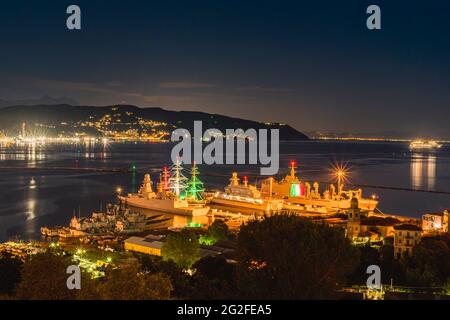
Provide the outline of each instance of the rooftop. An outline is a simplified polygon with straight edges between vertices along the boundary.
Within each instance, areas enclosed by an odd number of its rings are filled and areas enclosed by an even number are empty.
[[[393,226],[399,223],[400,221],[394,218],[389,217],[385,218],[379,217],[368,217],[370,218],[361,219],[361,225],[374,226]]]
[[[398,225],[394,226],[394,229],[397,230],[414,231],[422,231],[422,228],[416,225],[410,224],[400,224],[402,225]]]

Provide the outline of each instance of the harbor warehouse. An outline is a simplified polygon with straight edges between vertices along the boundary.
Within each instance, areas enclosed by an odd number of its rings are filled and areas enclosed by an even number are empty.
[[[152,237],[148,237],[144,238],[140,237],[130,237],[124,241],[124,249],[127,250],[147,254],[159,256],[161,255],[161,249],[164,243]]]

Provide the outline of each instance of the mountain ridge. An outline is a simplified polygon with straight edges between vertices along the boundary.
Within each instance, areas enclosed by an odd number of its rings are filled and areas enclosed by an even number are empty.
[[[227,129],[236,129],[240,128],[246,130],[250,128],[259,129],[280,129],[280,140],[309,140],[306,135],[286,124],[272,123],[267,123],[199,111],[177,111],[167,110],[160,107],[142,107],[131,105],[89,106],[72,105],[68,104],[50,105],[40,104],[42,105],[17,105],[0,108],[0,130],[8,133],[20,130],[22,123],[26,123],[30,127],[39,127],[41,131],[53,134],[65,133],[83,129],[94,135],[98,121],[103,121],[106,116],[113,116],[110,125],[116,129],[122,127],[123,130],[139,130],[137,122],[148,121],[154,121],[167,124],[166,129],[172,128],[184,128],[192,132],[195,119],[202,121],[203,130],[215,128],[223,132]]]

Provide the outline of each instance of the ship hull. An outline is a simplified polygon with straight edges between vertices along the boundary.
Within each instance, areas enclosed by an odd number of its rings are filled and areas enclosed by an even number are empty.
[[[278,204],[279,203],[274,203],[273,206],[266,202],[261,204],[256,204],[243,201],[241,201],[226,199],[218,197],[214,197],[211,201],[211,203],[217,204],[230,207],[239,208],[251,209],[263,212],[270,213],[276,213],[281,211],[282,209],[282,203]]]
[[[137,197],[120,197],[119,199],[127,204],[132,207],[146,209],[164,213],[189,216],[202,216],[206,215],[209,211],[210,207],[181,207],[177,208],[173,206],[174,202],[169,199],[148,199]]]

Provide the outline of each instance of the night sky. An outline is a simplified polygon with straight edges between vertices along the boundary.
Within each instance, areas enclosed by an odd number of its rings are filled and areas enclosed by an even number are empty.
[[[450,1],[362,0],[328,1],[166,1],[99,1],[93,0],[51,1],[17,0],[0,3],[0,100],[17,100],[38,98],[45,95],[71,98],[84,105],[106,105],[124,103],[142,106],[158,106],[174,110],[198,110],[264,121],[286,122],[302,131],[398,132],[416,137],[420,135],[450,139]],[[69,31],[66,27],[66,7],[71,4],[80,5],[82,12],[82,31]],[[382,30],[371,31],[366,28],[366,9],[371,3],[381,6]]]

